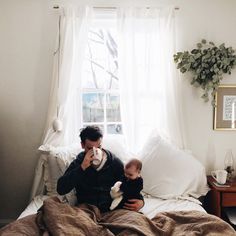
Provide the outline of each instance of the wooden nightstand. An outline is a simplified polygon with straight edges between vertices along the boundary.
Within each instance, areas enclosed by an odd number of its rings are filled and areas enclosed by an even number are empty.
[[[224,208],[229,207],[236,207],[236,179],[231,183],[225,183],[231,187],[218,187],[214,185],[215,180],[210,176],[207,177],[208,184],[211,190],[207,194],[205,203],[206,209],[208,213],[212,214],[224,219],[225,217],[224,218],[225,211],[224,213]]]

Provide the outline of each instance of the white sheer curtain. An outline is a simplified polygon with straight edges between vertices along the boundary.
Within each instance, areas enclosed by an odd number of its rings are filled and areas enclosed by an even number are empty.
[[[184,142],[181,132],[181,111],[178,93],[179,93],[178,79],[173,61],[175,38],[174,8],[167,8],[163,9],[157,8],[120,8],[118,14],[118,23],[119,39],[118,43],[119,59],[119,72],[121,104],[121,113],[123,125],[123,129],[128,146],[133,152],[137,152],[142,146],[142,144],[152,131],[155,129],[164,134],[181,147],[183,147]]]
[[[51,89],[48,113],[47,122],[43,139],[43,144],[39,149],[42,151],[48,151],[49,145],[58,146],[62,146],[70,144],[79,140],[78,134],[82,125],[81,104],[82,102],[80,98],[82,83],[81,73],[85,50],[85,46],[87,39],[89,24],[91,17],[92,10],[87,7],[66,7],[62,9],[60,17],[60,28],[59,32],[60,38],[60,52],[58,46],[55,54],[54,61],[53,76],[51,85]],[[35,195],[42,194],[42,190],[44,187],[44,166],[47,161],[42,153],[40,157],[35,171],[35,175],[30,197],[30,201]],[[56,118],[62,122],[63,129],[59,132],[54,130],[52,125]]]
[[[81,90],[82,82],[81,73],[87,39],[89,24],[92,10],[88,7],[68,7],[63,9],[60,19],[60,52],[55,53],[55,59],[51,89],[50,101],[47,122],[43,144],[49,144],[54,146],[71,144],[75,141],[78,141],[78,133],[82,125],[81,104],[81,100],[78,94],[81,94]],[[56,132],[53,130],[52,123],[57,118],[62,122],[63,128],[61,132]],[[58,55],[59,57],[59,68],[58,65]]]

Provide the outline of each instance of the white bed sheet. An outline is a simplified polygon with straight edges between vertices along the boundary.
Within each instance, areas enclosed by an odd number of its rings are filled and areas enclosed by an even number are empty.
[[[144,198],[145,200],[145,204],[143,208],[140,211],[145,214],[145,215],[151,219],[152,218],[158,213],[162,212],[177,211],[188,211],[195,210],[203,212],[206,212],[203,207],[199,203],[191,201],[192,200],[182,199],[171,199],[165,200],[157,198],[153,198],[149,197],[148,198]]]
[[[173,211],[179,211],[184,210],[186,211],[191,210],[195,210],[205,212],[205,211],[201,205],[196,202],[198,201],[194,202],[189,200],[181,199],[173,199],[165,200],[157,198],[145,197],[145,204],[141,211],[143,213],[148,217],[151,219],[153,217],[158,213],[160,212]],[[40,196],[36,196],[21,214],[18,218],[19,219],[24,217],[28,215],[37,213],[37,210],[42,206],[43,202],[49,196],[42,195],[38,195]]]
[[[44,200],[48,198],[50,196],[43,195],[39,195],[33,198],[33,199],[23,212],[22,212],[18,218],[19,219],[25,217],[25,216],[37,213],[37,211],[42,205]]]

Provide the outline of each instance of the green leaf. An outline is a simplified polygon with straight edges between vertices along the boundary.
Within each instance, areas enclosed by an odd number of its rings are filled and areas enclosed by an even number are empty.
[[[193,54],[197,54],[199,51],[199,49],[194,49],[190,52]]]
[[[177,69],[180,69],[182,67],[182,63],[181,62],[177,64]]]
[[[190,69],[191,65],[191,63],[189,63],[185,65],[185,69],[188,70]]]
[[[222,50],[224,50],[225,46],[225,44],[223,43],[218,47]]]
[[[194,57],[191,55],[189,58],[189,62],[192,63],[195,61]],[[235,62],[236,64],[236,61]]]
[[[211,105],[214,107],[216,107],[216,102],[214,98],[213,98],[211,102]]]
[[[185,67],[183,67],[179,70],[183,73],[185,73],[187,71]]]
[[[197,59],[201,57],[201,53],[198,53],[194,55],[194,59]]]
[[[192,49],[191,51],[177,52],[174,56],[174,61],[177,65],[177,69],[184,73],[189,70],[193,75],[191,83],[194,87],[201,87],[204,91],[202,97],[205,101],[209,100],[208,96],[208,92],[212,91],[211,95],[212,97],[212,104],[214,104],[214,96],[220,83],[223,78],[223,73],[231,74],[232,69],[236,66],[236,59],[235,50],[231,47],[226,48],[224,42],[220,46],[216,46],[211,40],[208,45],[206,40],[202,38],[201,42],[197,43],[197,47]]]
[[[199,49],[202,48],[202,44],[201,43],[197,43],[197,46]]]

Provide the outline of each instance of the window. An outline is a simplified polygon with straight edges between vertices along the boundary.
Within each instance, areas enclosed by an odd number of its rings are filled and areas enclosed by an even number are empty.
[[[112,16],[114,13],[110,11],[105,12],[97,11],[89,32],[85,58],[83,66],[82,93],[82,116],[83,126],[92,125],[98,125],[103,130],[104,134],[122,134],[122,127],[120,111],[119,81],[118,74],[118,62],[117,41],[116,22]]]

